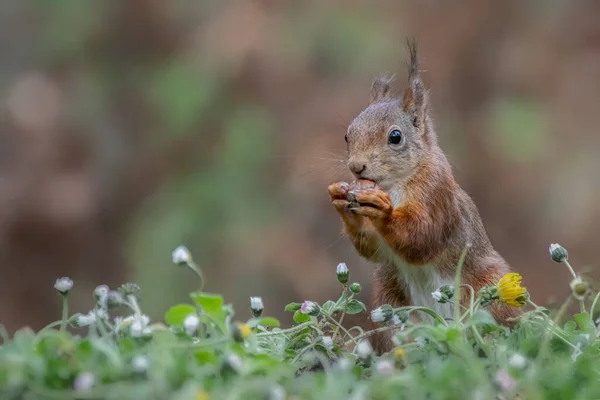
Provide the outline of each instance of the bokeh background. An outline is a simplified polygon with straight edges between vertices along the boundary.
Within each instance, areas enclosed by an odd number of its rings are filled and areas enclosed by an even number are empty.
[[[372,77],[383,72],[396,73],[399,91],[405,81],[405,36],[418,37],[424,79],[431,93],[439,139],[454,166],[457,180],[476,201],[495,247],[524,277],[525,284],[540,305],[562,300],[569,294],[567,270],[548,259],[548,243],[559,242],[569,249],[573,266],[594,276],[594,266],[599,266],[600,206],[600,3],[596,1],[403,1],[148,0],[3,0],[0,4],[0,321],[11,331],[25,324],[37,329],[60,316],[60,299],[52,287],[56,277],[68,275],[76,281],[71,303],[72,311],[86,312],[93,303],[91,292],[99,283],[115,286],[130,280],[142,285],[144,311],[158,319],[172,303],[186,300],[199,283],[191,271],[171,266],[171,252],[179,243],[188,246],[207,277],[206,291],[223,293],[242,319],[249,317],[248,296],[262,295],[268,314],[289,321],[282,308],[287,301],[336,299],[339,289],[334,273],[337,262],[347,262],[353,279],[363,284],[362,300],[369,299],[371,265],[360,259],[340,233],[340,223],[329,202],[326,188],[331,182],[351,178],[344,167],[344,128],[366,104]]]

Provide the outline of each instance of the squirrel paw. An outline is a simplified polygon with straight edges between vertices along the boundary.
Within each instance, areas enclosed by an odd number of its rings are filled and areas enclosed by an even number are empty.
[[[331,202],[335,208],[347,224],[356,227],[362,225],[364,217],[355,213],[356,209],[354,207],[354,203],[349,202],[349,193],[350,185],[345,182],[340,182],[329,185],[328,189],[331,201]]]
[[[357,192],[355,195],[356,200],[361,206],[353,210],[357,214],[365,216],[375,221],[377,220],[382,221],[387,219],[392,214],[394,207],[391,198],[389,194],[380,189],[368,189]]]

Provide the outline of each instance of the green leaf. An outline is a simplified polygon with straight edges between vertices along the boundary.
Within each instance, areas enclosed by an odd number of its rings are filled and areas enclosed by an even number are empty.
[[[570,334],[574,333],[577,328],[577,324],[573,321],[567,321],[564,326],[564,328],[563,328],[565,332]]]
[[[217,325],[218,329],[225,335],[228,331],[226,321],[225,321],[227,314],[224,309],[224,304],[222,296],[201,292],[191,293],[192,298],[196,303],[197,305],[201,307],[203,312],[207,315],[212,322]]]
[[[212,352],[205,350],[199,350],[201,351],[196,351],[194,354],[194,358],[195,358],[199,365],[208,364],[216,364],[217,360],[218,360],[215,354]]]
[[[488,310],[482,309],[478,309],[474,314],[472,318],[469,321],[469,325],[497,325],[497,323]]]
[[[330,313],[333,311],[336,304],[333,301],[329,300],[323,304],[322,308],[325,312],[329,314]]]
[[[346,308],[346,313],[351,315],[356,314],[367,311],[365,304],[355,299],[352,299],[348,304]]]
[[[175,326],[182,326],[184,321],[187,316],[191,314],[196,312],[196,307],[186,304],[180,304],[170,308],[165,314],[165,320],[167,324]]]
[[[286,311],[293,312],[300,310],[302,304],[301,303],[293,302],[286,305],[284,310]]]
[[[306,314],[300,312],[300,310],[297,310],[294,314],[293,318],[294,322],[299,323],[301,323],[306,322],[310,320],[310,316]]]
[[[580,329],[583,333],[590,334],[595,334],[596,328],[594,322],[589,313],[585,312],[584,313],[576,314],[574,315],[574,319],[577,323]]]
[[[280,326],[280,322],[275,318],[271,317],[263,317],[258,320],[258,324],[264,326],[278,327]]]
[[[223,304],[224,304],[222,296],[213,294],[198,292],[191,294],[193,300],[199,305],[208,313],[222,311]]]

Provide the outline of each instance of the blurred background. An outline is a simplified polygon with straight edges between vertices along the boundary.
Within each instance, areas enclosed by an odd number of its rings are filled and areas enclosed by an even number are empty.
[[[91,292],[98,284],[117,286],[129,280],[142,285],[142,309],[156,319],[172,304],[186,300],[199,283],[191,271],[171,265],[171,250],[186,244],[207,276],[206,291],[223,293],[242,320],[250,316],[248,296],[262,295],[267,314],[291,322],[282,310],[287,301],[324,300],[339,296],[334,267],[343,260],[351,269],[351,279],[364,285],[359,299],[369,301],[371,265],[360,259],[340,232],[340,220],[328,201],[327,185],[351,178],[344,165],[346,126],[366,105],[372,77],[385,72],[396,73],[399,92],[406,79],[404,37],[417,36],[424,79],[431,92],[439,140],[455,168],[456,179],[476,201],[494,246],[524,277],[524,282],[539,305],[563,300],[568,294],[569,272],[549,259],[548,245],[556,241],[567,247],[574,268],[591,273],[599,265],[600,199],[600,3],[596,1],[440,1],[404,2],[232,0],[227,1],[157,0],[54,1],[8,0],[0,1],[0,320],[11,332],[23,324],[37,329],[60,317],[60,297],[52,287],[57,276],[70,276],[75,281],[70,310],[85,313],[93,304]]]

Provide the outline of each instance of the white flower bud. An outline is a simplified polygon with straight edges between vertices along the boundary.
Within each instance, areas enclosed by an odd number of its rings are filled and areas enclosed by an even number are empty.
[[[306,314],[313,316],[318,316],[320,313],[320,308],[317,303],[310,301],[304,301],[300,309],[301,313]]]
[[[356,349],[356,353],[359,358],[363,359],[367,359],[371,355],[373,351],[371,346],[369,342],[367,340],[363,340],[357,345]]]
[[[151,330],[148,326],[150,320],[148,316],[144,315],[139,316],[134,316],[130,325],[130,335],[135,338],[151,335]],[[127,320],[132,317],[128,317]]]
[[[188,336],[194,336],[198,328],[200,321],[197,315],[195,314],[189,314],[184,320],[183,326],[185,331]]]
[[[329,351],[333,350],[334,344],[331,336],[323,336],[322,339],[323,344],[325,348]]]
[[[349,275],[349,271],[346,264],[344,263],[339,263],[336,270],[336,274],[339,282],[345,285],[348,281]]]
[[[250,297],[250,307],[253,315],[256,319],[262,315],[264,309],[263,302],[261,297]]]
[[[227,365],[231,368],[236,371],[239,371],[242,367],[243,365],[242,360],[239,355],[235,354],[231,354],[227,356],[225,360]]]
[[[527,359],[522,355],[518,353],[514,353],[510,358],[508,362],[509,362],[509,366],[516,369],[522,369],[526,366],[527,362]]]
[[[88,372],[80,372],[76,377],[74,381],[73,386],[74,390],[78,392],[89,391],[95,384],[96,379],[93,374]]]
[[[388,305],[384,305],[371,311],[371,318],[373,322],[386,322],[392,319],[394,314],[393,311],[392,307]]]
[[[438,290],[435,291],[431,293],[433,298],[436,302],[439,302],[442,298],[442,293]]]
[[[132,362],[132,366],[133,370],[137,373],[146,373],[149,367],[149,360],[146,356],[142,355],[137,355],[133,358]]]
[[[67,295],[72,288],[73,286],[73,282],[70,278],[66,277],[64,277],[56,280],[54,287],[54,288],[58,291],[63,295]]]
[[[549,246],[549,250],[551,257],[555,262],[560,263],[564,261],[564,260],[568,260],[568,253],[566,249],[559,244],[555,243]]]
[[[391,375],[393,374],[395,369],[394,364],[392,361],[388,360],[381,360],[376,363],[376,369],[379,374],[386,375]]]
[[[184,246],[183,245],[178,247],[172,252],[172,262],[175,264],[180,266],[189,264],[192,260],[192,258],[191,254],[188,249]]]

